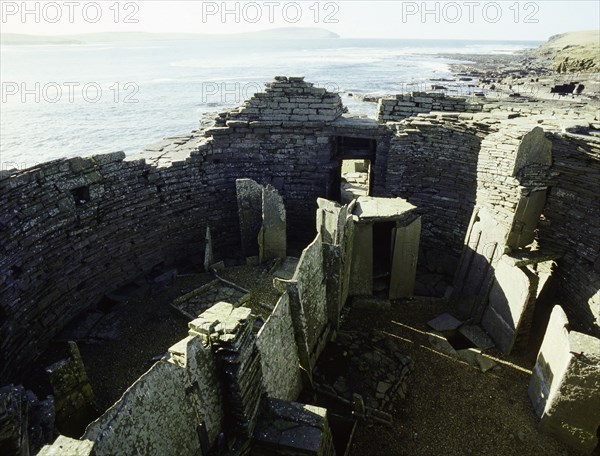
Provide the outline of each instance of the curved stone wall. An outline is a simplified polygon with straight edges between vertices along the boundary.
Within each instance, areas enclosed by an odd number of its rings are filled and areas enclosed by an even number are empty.
[[[388,153],[385,195],[402,197],[417,207],[423,222],[419,260],[420,269],[416,280],[421,280],[429,273],[443,274],[451,280],[460,256],[468,224],[476,201],[477,183],[477,165],[482,138],[488,133],[490,127],[486,124],[478,124],[466,119],[458,119],[458,114],[444,118],[433,114],[407,120],[397,125],[397,133],[392,139]],[[430,294],[443,296],[448,281],[428,289]]]
[[[567,314],[573,330],[600,337],[600,140],[592,138],[574,138],[556,134],[553,138],[553,164],[551,170],[550,189],[539,230],[539,238],[541,245],[554,249],[563,254],[553,275],[558,293],[554,298],[556,304],[560,304]]]
[[[215,255],[220,258],[237,256],[239,251],[239,232],[235,180],[243,177],[274,185],[284,197],[288,215],[289,242],[299,253],[315,235],[316,199],[326,195],[331,157],[331,136],[325,126],[342,112],[328,107],[337,105],[338,97],[310,87],[300,80],[294,81],[294,87],[284,78],[270,84],[269,93],[278,100],[287,99],[287,109],[294,117],[294,105],[315,102],[318,118],[305,124],[296,120],[227,120],[224,125],[204,131],[205,138],[193,135],[198,142],[187,159],[163,167],[152,166],[143,160],[124,161],[124,153],[52,161],[27,170],[4,173],[0,177],[0,332],[0,384],[16,380],[17,372],[42,352],[46,344],[72,319],[99,301],[105,293],[117,289],[157,266],[190,261],[202,265],[206,225],[211,226]]]
[[[0,182],[0,194],[2,199],[1,240],[1,267],[0,310],[2,314],[0,345],[1,380],[9,379],[17,366],[22,366],[39,354],[49,340],[70,320],[101,299],[106,292],[116,289],[162,263],[172,263],[185,257],[200,257],[203,250],[203,231],[207,223],[220,228],[217,243],[229,244],[236,234],[220,223],[228,217],[220,208],[214,195],[205,190],[207,177],[201,170],[197,157],[167,168],[154,168],[143,161],[123,162],[124,154],[117,153],[82,159],[58,160],[13,175]]]
[[[50,162],[25,171],[0,174],[0,384],[14,379],[19,367],[34,359],[67,322],[100,300],[105,293],[118,288],[158,265],[190,260],[202,265],[205,227],[211,226],[216,258],[234,256],[240,251],[235,179],[248,178],[276,187],[284,198],[288,216],[288,240],[297,253],[315,237],[316,198],[327,197],[333,171],[339,166],[332,155],[336,135],[353,135],[378,139],[374,170],[375,196],[400,196],[417,206],[423,220],[421,271],[453,276],[474,206],[501,196],[502,188],[491,184],[486,191],[484,173],[507,175],[499,168],[486,170],[494,151],[503,154],[499,142],[508,141],[513,152],[521,137],[504,131],[505,125],[496,119],[481,120],[478,114],[438,113],[424,114],[398,122],[353,124],[337,119],[342,110],[337,99],[294,79],[273,82],[267,91],[233,117],[221,115],[217,126],[206,131],[187,159],[162,168],[142,161],[125,161],[122,153]],[[598,217],[599,147],[595,141],[554,135],[549,197],[539,229],[539,242],[565,253],[556,272],[565,309],[585,333],[598,332],[598,255],[600,240]],[[262,118],[265,107],[283,103],[282,119]],[[443,294],[447,283],[431,289],[432,294]],[[292,116],[316,116],[306,122]],[[316,114],[300,113],[315,108]],[[520,182],[509,182],[511,190]]]

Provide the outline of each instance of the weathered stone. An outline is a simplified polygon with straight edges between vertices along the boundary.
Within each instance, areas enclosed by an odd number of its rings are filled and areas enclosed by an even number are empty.
[[[257,242],[262,223],[262,187],[254,181],[250,179],[236,179],[236,189],[241,239],[242,253],[246,256],[258,255],[258,246]]]
[[[598,444],[597,430],[600,423],[600,342],[597,338],[574,331],[569,331],[569,323],[560,306],[554,306],[545,335],[534,369],[529,388],[529,395],[533,403],[537,415],[540,419],[540,429],[585,454],[589,454]]]
[[[274,399],[269,399],[266,404],[266,410],[260,421],[254,434],[253,454],[260,455],[276,454],[287,455],[294,455],[298,454],[320,456],[333,456],[335,452],[332,438],[327,419],[327,410],[319,407]]]
[[[427,324],[435,330],[441,332],[445,331],[449,331],[457,329],[463,323],[448,313],[443,313],[437,317],[427,322]]]
[[[522,196],[518,203],[515,213],[513,223],[506,242],[508,247],[516,249],[527,246],[533,242],[535,238],[538,222],[546,202],[546,188],[532,190],[527,194]]]
[[[204,267],[205,271],[209,271],[211,266],[214,262],[213,249],[211,232],[209,226],[206,227],[205,243]]]
[[[75,456],[87,456],[91,455],[94,447],[94,442],[87,440],[79,440],[60,435],[59,436],[52,445],[44,446],[38,454],[38,456],[60,456],[64,455]]]
[[[501,260],[496,264],[494,281],[489,294],[489,303],[485,311],[481,322],[483,327],[504,353],[510,353],[518,333],[522,317],[529,305],[534,305],[538,281],[537,277],[525,268],[514,267]]]
[[[98,416],[93,393],[79,350],[75,342],[69,342],[71,357],[57,362],[46,368],[55,399],[56,419],[57,428],[65,434],[78,435],[82,432],[81,423],[85,423]]]
[[[481,350],[486,350],[494,347],[495,345],[488,335],[477,325],[463,325],[457,330],[477,347]]]
[[[260,263],[273,259],[286,257],[287,240],[286,229],[286,211],[282,198],[274,187],[269,185],[262,190],[262,226],[258,238]]]
[[[393,246],[393,254],[389,293],[390,299],[397,299],[401,298],[412,297],[414,293],[414,289],[421,231],[421,219],[420,217],[415,220],[406,226],[397,226],[395,230],[395,238]]]
[[[262,327],[257,336],[257,345],[260,352],[264,387],[270,397],[288,400],[296,399],[302,387],[300,372],[300,366],[297,347],[294,337],[293,326],[288,295],[284,294],[279,300],[272,313]]]
[[[546,138],[542,127],[536,127],[528,133],[524,135],[518,147],[513,170],[512,175],[515,176],[524,168],[533,164],[541,165],[549,167],[552,163],[552,142]]]

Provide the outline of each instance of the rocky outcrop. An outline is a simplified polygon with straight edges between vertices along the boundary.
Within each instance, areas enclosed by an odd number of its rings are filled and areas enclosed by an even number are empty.
[[[541,57],[546,57],[552,60],[554,71],[558,73],[591,73],[600,71],[600,30],[591,30],[566,33],[552,36],[549,40],[538,48],[534,53]]]

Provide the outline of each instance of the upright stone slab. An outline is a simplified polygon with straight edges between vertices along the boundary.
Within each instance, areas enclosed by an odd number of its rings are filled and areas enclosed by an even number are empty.
[[[288,294],[284,293],[279,300],[270,316],[265,322],[257,335],[256,343],[261,355],[262,376],[265,389],[269,397],[288,400],[295,400],[302,389],[299,356],[294,334],[293,324]]]
[[[455,306],[457,315],[464,318],[474,317],[477,322],[483,313],[493,278],[493,264],[504,252],[507,229],[496,221],[485,208],[475,208],[469,225],[459,266],[455,276],[451,300]]]
[[[352,255],[352,259],[349,289],[349,294],[353,296],[364,295],[371,295],[373,291],[373,225],[369,223],[355,223],[354,236]]]
[[[515,249],[527,246],[533,242],[535,238],[535,231],[546,202],[546,188],[535,189],[522,196],[518,203],[513,222],[507,241],[507,246]]]
[[[493,283],[489,295],[489,300],[482,318],[482,326],[504,353],[510,353],[518,332],[522,316],[530,304],[534,304],[537,285],[537,276],[527,269],[511,265],[507,261],[501,260],[496,263]]]
[[[339,325],[339,318],[341,309],[347,300],[349,284],[353,234],[354,234],[354,224],[350,215],[352,207],[348,205],[340,206],[334,202],[320,198],[316,201],[320,207],[317,211],[317,231],[322,237],[324,269],[327,273],[325,274],[328,312],[330,322],[336,329]]]
[[[540,419],[540,429],[585,454],[591,453],[598,443],[597,429],[600,425],[600,339],[568,329],[569,323],[564,312],[559,306],[554,306],[541,348],[533,372],[528,391],[537,415]]]
[[[244,256],[257,256],[259,251],[257,239],[262,225],[262,195],[263,187],[251,179],[236,179],[236,191],[237,197],[240,228],[242,252]]]
[[[412,297],[414,293],[414,289],[421,231],[421,218],[419,217],[407,226],[400,226],[395,229],[395,237],[389,295],[389,299],[397,299],[405,297]]]
[[[57,362],[46,369],[53,389],[55,399],[56,421],[58,429],[64,434],[75,435],[84,432],[80,425],[98,416],[93,393],[79,350],[75,342],[69,342],[71,357]]]
[[[273,259],[286,257],[286,213],[284,203],[281,196],[274,187],[269,185],[262,189],[262,227],[258,236],[259,242],[259,259],[261,263]]]
[[[214,263],[213,250],[211,231],[208,225],[206,229],[205,240],[205,248],[204,267],[205,271],[209,271],[210,266]]]
[[[167,455],[184,454],[202,454],[197,429],[198,425],[196,412],[191,395],[187,389],[187,377],[185,369],[169,361],[161,360],[155,364],[131,386],[127,390],[120,399],[97,420],[91,423],[86,430],[84,438],[94,442],[94,455],[105,456],[120,454],[163,454]]]
[[[549,139],[545,138],[544,131],[540,126],[534,128],[528,133],[524,135],[518,147],[512,175],[515,176],[526,167],[533,164],[551,167],[552,163],[552,143]]]

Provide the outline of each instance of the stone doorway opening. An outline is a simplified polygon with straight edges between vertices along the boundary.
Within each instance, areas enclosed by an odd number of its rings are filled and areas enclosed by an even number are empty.
[[[340,196],[340,204],[348,204],[353,200],[361,196],[370,196],[370,185],[371,163],[370,159],[346,159],[341,162]]]
[[[327,198],[342,204],[346,204],[361,196],[369,196],[373,187],[373,180],[371,170],[375,160],[377,144],[375,139],[357,137],[335,136],[331,153],[332,161],[328,185]]]
[[[372,238],[373,246],[373,295],[387,295],[389,290],[391,272],[392,268],[393,248],[394,248],[393,239],[395,235],[396,221],[384,221],[373,224],[373,234]]]

